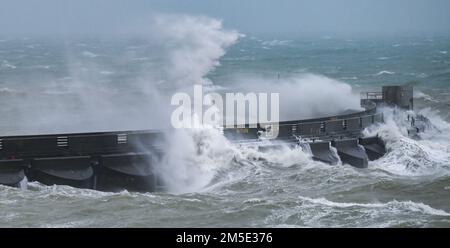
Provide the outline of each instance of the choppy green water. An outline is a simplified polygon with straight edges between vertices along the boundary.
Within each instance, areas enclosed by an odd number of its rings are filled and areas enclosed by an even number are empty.
[[[181,152],[190,163],[172,164],[167,176],[174,176],[168,192],[150,193],[105,193],[62,186],[44,186],[34,182],[25,190],[0,186],[0,226],[29,227],[232,227],[296,226],[321,227],[450,227],[450,61],[450,41],[445,37],[398,38],[376,40],[323,38],[297,39],[254,37],[249,35],[230,48],[221,60],[221,66],[208,74],[208,79],[225,88],[239,79],[257,76],[275,81],[310,73],[349,83],[355,92],[369,89],[378,89],[381,85],[414,82],[417,109],[430,118],[437,129],[428,131],[420,141],[408,139],[404,133],[404,121],[401,115],[394,116],[386,109],[387,124],[373,128],[367,132],[380,131],[390,150],[387,155],[378,161],[371,162],[368,169],[360,170],[347,165],[331,166],[312,161],[308,155],[299,149],[286,148],[281,151],[260,152],[250,147],[237,147],[224,141],[223,137],[209,130],[200,130],[180,136],[188,144],[205,148],[201,154]],[[120,41],[85,39],[70,42],[57,40],[5,38],[0,43],[0,134],[33,133],[41,130],[64,131],[85,131],[89,129],[124,129],[145,128],[157,113],[154,108],[148,107],[138,82],[160,80],[161,54],[156,53],[144,40]],[[84,113],[86,101],[91,106],[97,106],[103,121],[96,122],[96,115]],[[94,99],[93,90],[114,99],[113,103]],[[189,188],[190,193],[180,193],[179,188]]]

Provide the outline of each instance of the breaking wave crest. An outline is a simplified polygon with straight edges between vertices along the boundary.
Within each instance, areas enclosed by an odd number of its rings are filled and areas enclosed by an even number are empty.
[[[206,190],[210,187],[214,188],[214,184],[229,180],[233,181],[242,179],[248,171],[241,175],[237,175],[231,172],[236,171],[243,172],[242,168],[247,166],[260,169],[266,165],[278,167],[289,167],[301,164],[307,164],[312,162],[310,155],[306,153],[299,147],[292,147],[283,143],[277,143],[276,149],[270,149],[266,151],[260,151],[256,145],[246,144],[232,144],[223,134],[219,129],[205,127],[193,129],[180,129],[169,135],[169,141],[167,145],[167,155],[158,167],[159,173],[168,188],[169,192],[180,193],[194,192]],[[238,177],[230,178],[231,174]]]
[[[166,148],[168,156],[159,166],[159,172],[168,186],[168,191],[178,193],[210,191],[233,183],[240,180],[255,180],[254,177],[265,173],[274,173],[277,169],[295,167],[301,174],[306,168],[319,167],[321,163],[312,160],[310,153],[298,146],[289,145],[278,141],[264,141],[258,144],[238,144],[230,142],[219,129],[205,127],[194,129],[178,130],[171,134]],[[367,136],[379,135],[386,142],[387,154],[378,160],[370,162],[368,171],[381,171],[400,176],[406,176],[447,175],[450,171],[450,137],[446,134],[450,132],[450,124],[441,119],[437,113],[426,109],[419,112],[430,120],[430,125],[424,133],[420,133],[420,138],[412,138],[408,136],[407,129],[410,125],[407,115],[414,116],[413,112],[396,109],[383,108],[385,123],[367,128],[363,133]],[[325,173],[334,173],[338,170],[342,177],[350,176],[365,177],[347,166],[340,165]],[[273,147],[270,149],[258,149],[262,145],[267,145]],[[326,165],[322,170],[333,167]]]
[[[450,214],[442,210],[433,208],[428,205],[422,203],[418,203],[410,201],[399,201],[395,200],[385,203],[345,203],[335,202],[328,200],[324,198],[312,198],[300,196],[299,198],[305,203],[309,203],[314,204],[335,208],[385,208],[388,210],[393,210],[398,209],[404,211],[420,212],[420,213],[424,214],[442,216],[450,216]]]
[[[430,124],[427,128],[424,133],[420,133],[419,137],[415,139],[408,137],[407,128],[411,126],[407,115],[414,116],[413,112],[396,109],[383,108],[385,123],[371,127],[364,131],[367,136],[378,134],[385,142],[388,153],[380,159],[372,163],[375,168],[385,170],[391,173],[402,175],[429,175],[449,172],[450,156],[450,138],[448,134],[450,130],[450,124],[446,122],[434,112],[425,109],[419,112],[430,120]]]
[[[334,202],[322,197],[320,198],[313,198],[300,196],[295,207],[281,209],[273,211],[271,215],[266,218],[265,222],[270,225],[274,225],[278,227],[294,226],[295,227],[351,227],[355,226],[364,227],[401,227],[410,226],[413,221],[416,225],[427,226],[427,219],[449,218],[450,214],[444,210],[436,209],[424,203],[409,201],[400,201],[394,200],[383,203],[372,203]],[[333,220],[346,220],[339,223]]]
[[[385,71],[381,71],[375,74],[375,76],[389,75],[393,75],[396,73],[394,72],[390,72],[392,71],[383,70]]]

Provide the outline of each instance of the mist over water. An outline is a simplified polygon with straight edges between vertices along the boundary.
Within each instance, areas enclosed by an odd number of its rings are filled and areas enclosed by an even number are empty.
[[[253,92],[276,93],[280,93],[280,120],[287,120],[309,119],[328,116],[350,110],[360,110],[360,97],[358,92],[354,92],[350,85],[341,81],[323,76],[309,73],[302,73],[275,79],[254,75],[236,76],[234,80],[235,84],[230,85],[231,89],[236,89],[245,92]]]
[[[10,115],[17,119],[14,126],[7,126],[1,130],[10,134],[74,132],[168,128],[171,108],[170,97],[177,91],[186,91],[195,84],[211,84],[205,75],[220,64],[218,59],[225,54],[225,49],[237,41],[239,36],[238,32],[224,30],[220,21],[212,18],[182,15],[156,15],[150,21],[148,35],[137,39],[112,41],[100,39],[75,41],[58,41],[54,44],[45,40],[21,40],[26,50],[16,49],[16,40],[6,41],[4,47],[9,53],[2,64],[2,94],[11,99],[3,98],[13,108],[10,113],[5,113],[8,120]],[[26,64],[19,68],[10,63]],[[35,50],[39,51],[34,55]]]
[[[416,89],[416,109],[429,118],[435,127],[422,134],[422,140],[411,140],[406,133],[406,113],[399,110],[384,109],[386,124],[371,127],[364,131],[367,136],[378,133],[386,143],[388,153],[378,161],[369,162],[369,169],[360,170],[344,164],[331,166],[312,160],[310,154],[301,148],[282,145],[279,149],[262,152],[250,145],[231,144],[217,129],[203,128],[172,131],[164,148],[168,154],[156,168],[168,187],[164,191],[155,193],[107,193],[61,186],[46,186],[33,182],[24,190],[0,186],[0,226],[65,227],[157,227],[241,226],[250,227],[450,227],[450,168],[449,79],[450,46],[446,37],[420,38],[394,38],[387,40],[340,39],[329,37],[310,39],[245,36],[236,31],[224,28],[219,20],[202,16],[176,15],[157,15],[149,24],[149,35],[130,39],[79,38],[66,41],[34,38],[0,38],[0,135],[168,128],[171,112],[170,97],[174,92],[190,90],[193,84],[200,83],[214,91],[280,92],[281,119],[298,119],[316,117],[359,109],[359,91],[377,89],[384,84],[399,84],[412,81]]]
[[[45,40],[34,38],[7,39],[2,42],[2,51],[6,52],[1,69],[2,99],[8,107],[4,111],[1,132],[9,135],[20,134],[78,132],[170,128],[170,114],[174,108],[170,103],[170,98],[174,93],[181,92],[192,94],[193,84],[202,84],[210,91],[280,93],[280,117],[284,120],[314,118],[360,108],[358,92],[353,91],[351,86],[342,81],[304,71],[286,75],[273,71],[274,75],[278,75],[277,79],[261,75],[257,71],[252,74],[227,73],[227,79],[232,82],[223,82],[213,74],[220,68],[222,58],[228,49],[239,40],[245,43],[245,35],[224,28],[219,20],[202,16],[176,15],[166,15],[161,14],[153,17],[149,22],[149,33],[137,38],[111,40],[104,38],[96,38],[73,40]],[[282,46],[289,43],[282,41],[277,42],[272,41],[261,44],[271,46]]]

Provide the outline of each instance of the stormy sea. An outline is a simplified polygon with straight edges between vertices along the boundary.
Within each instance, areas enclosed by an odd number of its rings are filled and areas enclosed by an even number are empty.
[[[381,86],[409,84],[414,86],[415,111],[429,118],[433,127],[420,134],[420,138],[414,139],[407,136],[407,112],[383,108],[385,123],[372,126],[363,131],[366,136],[378,133],[386,144],[388,153],[376,161],[370,161],[367,169],[358,169],[346,164],[330,165],[312,160],[311,155],[301,149],[288,146],[275,150],[261,151],[254,147],[230,142],[217,129],[203,128],[170,131],[170,143],[166,148],[167,159],[158,167],[166,187],[155,193],[116,192],[112,193],[74,188],[62,185],[46,186],[37,182],[23,182],[20,188],[0,186],[0,227],[450,227],[450,37],[399,36],[363,37],[290,35],[246,34],[225,28],[220,21],[211,18],[191,16],[161,16],[148,27],[148,34],[133,37],[127,36],[0,36],[0,136],[123,130],[166,129],[170,118],[170,94],[190,90],[194,84],[203,84],[211,91],[280,92],[280,118],[292,120],[319,117],[359,107],[360,92],[380,90]]]

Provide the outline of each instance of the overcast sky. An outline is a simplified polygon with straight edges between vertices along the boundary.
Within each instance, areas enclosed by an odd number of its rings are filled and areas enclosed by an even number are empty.
[[[243,33],[274,33],[299,34],[303,33],[334,34],[450,34],[450,0],[0,0],[0,35],[13,33],[26,34],[36,33],[49,34],[84,34],[101,33],[105,34],[123,32],[127,30],[145,30],[147,20],[155,13],[174,13],[201,14],[222,19],[226,27],[236,29]]]

